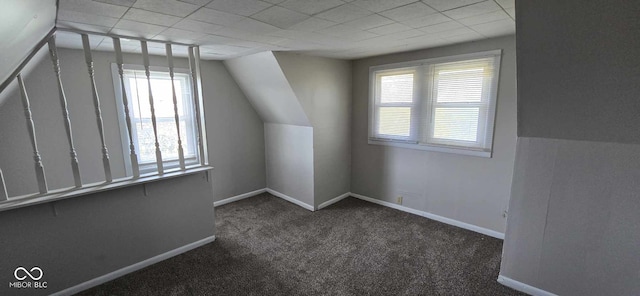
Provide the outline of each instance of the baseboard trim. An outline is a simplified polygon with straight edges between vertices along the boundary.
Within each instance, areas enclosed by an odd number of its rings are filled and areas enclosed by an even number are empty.
[[[376,199],[358,194],[352,192],[350,195],[359,199],[395,209],[406,212],[425,217],[434,220],[447,224],[476,232],[496,238],[500,239],[504,239],[504,233],[499,232],[481,227],[456,220],[437,215],[431,213],[410,208],[400,205]]]
[[[313,206],[298,200],[292,197],[286,195],[282,193],[269,188],[267,188],[266,191],[271,194],[278,197],[295,204],[308,210],[313,212],[315,209]]]
[[[345,198],[350,196],[350,192],[346,192],[348,193],[345,193],[332,199],[322,203],[319,206],[318,204],[317,210],[319,210],[329,206],[335,203],[340,201]]]
[[[63,295],[72,295],[99,285],[112,280],[141,269],[186,252],[211,242],[215,241],[215,236],[211,236],[183,246],[134,264],[128,266],[109,273],[90,280],[52,294],[56,296]]]
[[[264,189],[261,189],[242,194],[228,198],[217,201],[213,203],[215,208],[216,207],[221,206],[226,204],[244,199],[255,196],[262,193],[267,192],[267,188],[262,188]]]
[[[501,275],[499,275],[497,280],[500,284],[530,295],[537,296],[557,296],[557,295],[547,291],[528,285]]]

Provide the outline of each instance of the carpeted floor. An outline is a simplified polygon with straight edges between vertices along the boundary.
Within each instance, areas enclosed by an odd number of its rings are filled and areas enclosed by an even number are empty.
[[[217,240],[212,243],[86,291],[81,295],[524,295],[497,283],[502,244],[500,240],[410,214],[373,204],[353,198],[348,198],[319,211],[311,212],[266,193],[261,195],[216,208]]]

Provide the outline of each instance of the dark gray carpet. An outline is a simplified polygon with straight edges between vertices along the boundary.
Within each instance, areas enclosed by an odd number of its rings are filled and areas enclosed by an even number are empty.
[[[353,198],[348,198],[327,208],[313,213],[271,195],[261,195],[216,208],[217,241],[86,291],[81,295],[524,295],[497,283],[502,244],[500,240]]]

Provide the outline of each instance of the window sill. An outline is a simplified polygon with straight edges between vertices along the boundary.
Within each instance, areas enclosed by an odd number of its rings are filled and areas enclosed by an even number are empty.
[[[428,151],[455,154],[488,158],[492,158],[492,152],[488,151],[472,149],[470,148],[468,149],[449,146],[442,146],[422,144],[405,143],[392,141],[378,140],[368,139],[368,144],[394,147]]]
[[[66,188],[53,190],[45,194],[38,193],[12,197],[5,201],[0,202],[0,212],[4,211],[28,206],[56,201],[74,197],[117,189],[132,186],[193,174],[213,170],[213,167],[207,166],[203,166],[199,165],[188,167],[184,170],[174,170],[166,171],[162,176],[155,173],[142,174],[139,178],[135,179],[131,177],[116,179],[109,183],[103,182],[94,183],[90,184],[86,184],[79,188]]]

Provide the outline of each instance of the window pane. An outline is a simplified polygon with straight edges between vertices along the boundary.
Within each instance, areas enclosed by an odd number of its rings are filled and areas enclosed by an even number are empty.
[[[447,140],[467,141],[476,142],[477,140],[478,122],[480,112],[479,108],[436,108],[435,112],[433,136],[435,138]]]
[[[381,103],[411,103],[413,100],[413,74],[403,74],[401,75],[390,75],[381,77],[381,93],[380,97]]]
[[[162,155],[163,161],[172,160],[176,160],[179,158],[178,151],[178,138],[174,118],[158,118],[156,122],[157,123],[158,139]],[[136,128],[140,153],[139,151],[140,162],[143,163],[156,162],[155,147],[155,138],[153,132],[151,120],[146,120],[136,125]],[[185,138],[186,132],[186,122],[181,120],[180,122],[181,136],[183,148],[185,155],[193,154],[192,149]]]
[[[379,124],[378,129],[378,134],[385,135],[395,136],[406,137],[410,136],[411,116],[411,107],[379,107],[379,116],[378,120]]]
[[[484,78],[483,76],[484,72],[484,68],[472,68],[474,69],[447,70],[437,71],[437,89],[437,103],[448,102],[481,102]]]

